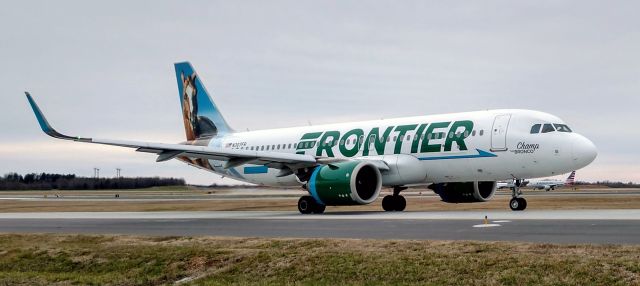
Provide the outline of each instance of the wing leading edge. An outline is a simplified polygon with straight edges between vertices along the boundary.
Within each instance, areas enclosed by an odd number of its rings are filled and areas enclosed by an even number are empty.
[[[55,130],[49,123],[43,113],[29,93],[25,92],[27,98],[32,108],[40,126],[44,133],[52,137],[59,139],[81,142],[133,148],[140,152],[154,153],[159,155],[156,161],[160,162],[169,160],[181,156],[196,158],[227,161],[226,167],[232,167],[244,164],[277,164],[301,166],[314,166],[319,164],[315,157],[308,155],[242,150],[231,150],[204,146],[190,145],[186,143],[182,144],[173,144],[135,141],[102,139],[88,138],[64,135]]]

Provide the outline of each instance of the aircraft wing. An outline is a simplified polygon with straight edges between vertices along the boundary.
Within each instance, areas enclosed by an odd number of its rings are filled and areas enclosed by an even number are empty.
[[[183,144],[172,144],[121,140],[99,139],[70,136],[59,133],[50,125],[42,112],[29,93],[25,92],[28,100],[33,110],[41,128],[48,135],[55,138],[87,143],[92,143],[133,148],[137,151],[158,154],[157,162],[166,161],[178,157],[184,157],[208,159],[226,161],[225,168],[233,167],[244,164],[270,165],[276,168],[283,165],[300,167],[311,166],[315,166],[322,163],[318,160],[322,160],[310,155],[257,151],[226,149],[212,147]]]

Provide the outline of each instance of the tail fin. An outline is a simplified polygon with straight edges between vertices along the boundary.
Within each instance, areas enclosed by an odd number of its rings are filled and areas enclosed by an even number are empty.
[[[189,62],[175,63],[175,68],[181,106],[186,135],[187,140],[205,139],[213,137],[220,134],[230,133],[233,131],[227,123],[208,93],[194,69]]]
[[[576,171],[572,171],[568,177],[567,178],[565,182],[565,185],[574,185],[575,181],[575,177]]]

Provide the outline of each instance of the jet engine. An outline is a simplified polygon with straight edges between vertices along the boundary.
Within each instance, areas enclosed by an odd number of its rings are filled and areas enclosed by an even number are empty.
[[[371,163],[364,161],[347,161],[316,167],[311,175],[307,185],[308,190],[314,199],[319,203],[325,205],[361,205],[368,204],[376,200],[380,193],[382,183],[380,171]]]
[[[444,183],[433,184],[428,187],[441,197],[442,201],[450,203],[462,203],[481,202],[485,202],[492,199],[497,188],[497,182],[493,181],[476,181],[472,182],[466,182]]]

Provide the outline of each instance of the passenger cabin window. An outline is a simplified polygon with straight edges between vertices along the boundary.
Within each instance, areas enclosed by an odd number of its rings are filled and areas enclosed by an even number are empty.
[[[565,132],[569,133],[573,131],[566,125],[564,124],[554,124],[555,127],[558,132]]]
[[[531,128],[530,134],[536,134],[540,132],[541,124],[534,124]]]
[[[542,133],[546,133],[553,132],[555,131],[554,127],[550,124],[544,124],[542,128]]]

